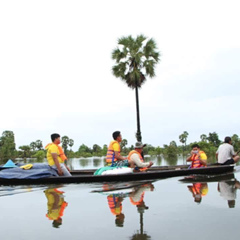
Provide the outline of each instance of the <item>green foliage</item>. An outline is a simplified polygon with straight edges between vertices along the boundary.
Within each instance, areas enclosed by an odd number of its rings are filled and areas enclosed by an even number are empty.
[[[2,137],[0,139],[0,160],[5,161],[7,161],[9,159],[14,159],[16,155],[15,142],[14,133],[11,131],[5,131],[2,133]]]
[[[31,156],[31,147],[27,145],[22,145],[24,146],[20,146],[19,149],[22,151],[19,151],[19,157],[24,158],[30,158]]]
[[[235,151],[239,151],[240,149],[240,140],[237,134],[235,134],[230,138],[232,139],[232,143]]]
[[[207,140],[211,143],[216,147],[218,147],[221,143],[221,141],[220,141],[217,133],[215,132],[211,133],[209,133],[209,137],[208,135]]]
[[[112,54],[112,58],[116,63],[112,69],[113,73],[117,78],[121,78],[131,88],[141,87],[146,80],[147,75],[151,78],[155,76],[155,66],[159,61],[160,54],[157,50],[156,44],[153,39],[146,41],[147,39],[144,35],[138,35],[135,40],[132,36],[123,37],[118,40],[119,47],[113,50]]]
[[[37,158],[38,163],[39,162],[43,162],[44,159],[46,154],[44,150],[40,150],[38,151],[33,155],[32,156],[33,158]]]
[[[189,135],[187,131],[185,131],[179,136],[179,140],[181,143],[186,145],[188,135]]]
[[[43,145],[41,140],[36,140],[35,145],[36,143],[36,147],[38,150],[42,150],[43,149]]]

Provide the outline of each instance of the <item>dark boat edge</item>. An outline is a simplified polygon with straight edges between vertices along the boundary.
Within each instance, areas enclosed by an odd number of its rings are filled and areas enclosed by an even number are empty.
[[[78,171],[79,174],[77,174],[77,170],[71,177],[65,177],[63,176],[46,178],[34,179],[8,179],[0,178],[0,185],[28,185],[51,184],[56,184],[79,183],[84,183],[107,182],[117,182],[145,180],[154,180],[167,178],[180,176],[184,176],[198,174],[210,175],[228,173],[233,172],[234,168],[234,165],[218,166],[210,166],[203,168],[198,168],[192,169],[182,168],[179,166],[175,166],[168,169],[160,168],[153,168],[149,171],[145,172],[140,172],[128,174],[108,175],[102,175],[94,176],[89,172],[94,170],[85,170],[85,174],[83,171]]]

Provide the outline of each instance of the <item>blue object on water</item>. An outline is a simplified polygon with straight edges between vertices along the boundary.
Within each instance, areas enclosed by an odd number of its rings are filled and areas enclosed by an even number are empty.
[[[13,168],[17,167],[14,162],[10,159],[6,162],[8,163],[6,163],[1,167],[6,168]]]

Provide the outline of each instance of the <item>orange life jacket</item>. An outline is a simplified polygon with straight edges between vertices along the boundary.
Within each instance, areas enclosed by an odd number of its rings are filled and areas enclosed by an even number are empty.
[[[66,154],[65,156],[63,149],[62,148],[62,147],[56,144],[55,144],[58,148],[59,152],[59,156],[63,161],[67,160]],[[50,143],[46,145],[45,148],[46,149],[52,144],[53,144],[55,143]]]
[[[111,141],[109,145],[106,157],[106,163],[113,163],[118,160],[116,159],[115,154],[113,147],[113,144],[117,143],[119,146],[119,151],[118,151],[120,154],[120,149],[121,151],[119,143],[115,140],[113,141]]]
[[[200,183],[196,183],[194,184],[193,185],[192,190],[195,195],[200,194],[201,194],[201,190],[202,184]]]
[[[141,154],[137,151],[136,150],[132,150],[132,152],[131,150],[128,156],[128,160],[130,160],[131,155],[135,153],[138,154],[139,157],[142,162],[144,162],[144,161]],[[144,167],[146,168],[139,168],[140,171],[144,171],[148,168]]]
[[[113,194],[114,195],[109,195],[107,198],[109,207],[113,215],[119,215],[122,211],[122,205],[120,202],[120,206],[119,208],[116,206],[119,201],[119,197],[117,197]]]
[[[141,197],[139,201],[135,201],[131,198],[133,197],[129,197],[130,201],[132,204],[137,206],[141,204],[143,201],[145,192],[144,191],[141,195]]]
[[[191,168],[197,168],[204,167],[206,166],[201,163],[199,157],[198,159],[198,154],[194,154],[191,158],[192,161]],[[199,151],[199,155],[203,153],[205,154],[204,151]]]

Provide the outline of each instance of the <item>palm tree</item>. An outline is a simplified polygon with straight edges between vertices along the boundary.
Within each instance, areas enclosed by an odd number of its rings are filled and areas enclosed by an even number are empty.
[[[146,81],[146,76],[151,78],[155,76],[155,66],[159,59],[160,53],[156,51],[157,47],[155,41],[152,39],[146,41],[147,39],[144,35],[138,35],[135,40],[132,36],[123,37],[118,40],[118,44],[121,48],[117,48],[113,50],[112,54],[112,58],[116,63],[112,69],[114,76],[124,81],[130,88],[135,89],[136,101],[137,125],[137,134],[136,132],[137,141],[141,141],[142,139],[140,128],[139,105],[138,88],[141,88],[142,84]]]

